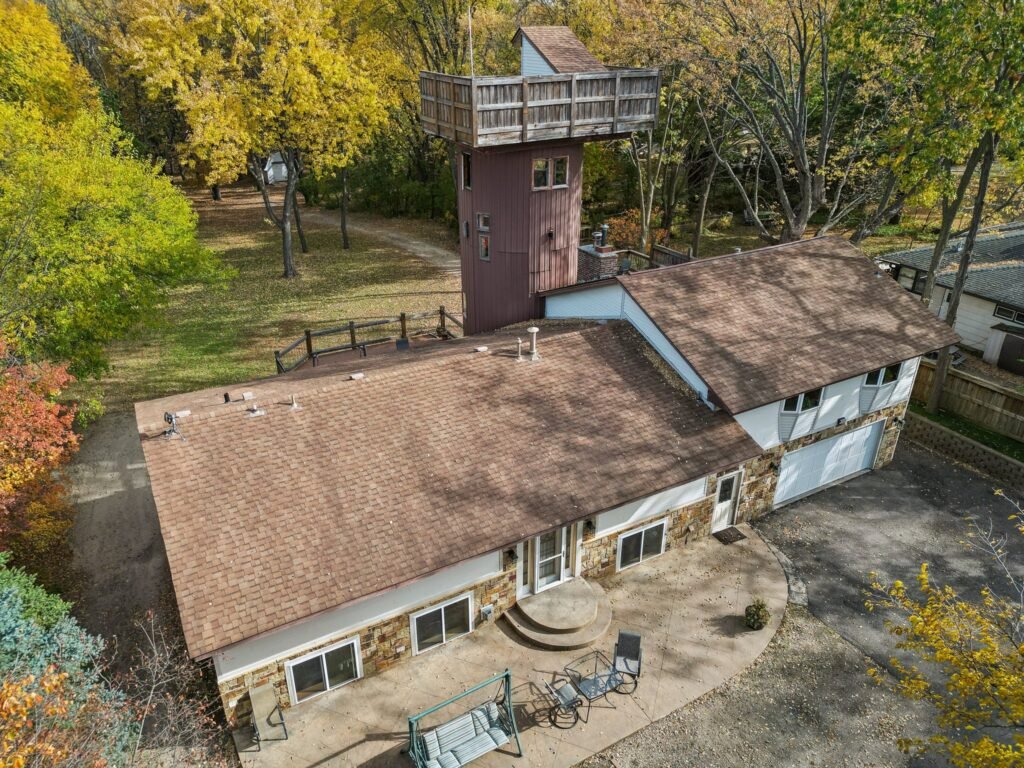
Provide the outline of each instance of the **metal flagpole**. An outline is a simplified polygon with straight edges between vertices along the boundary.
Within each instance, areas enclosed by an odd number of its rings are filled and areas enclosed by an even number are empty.
[[[472,3],[469,3],[467,8],[469,40],[469,52],[471,73],[471,77],[475,77],[474,55],[473,44],[472,12]]]

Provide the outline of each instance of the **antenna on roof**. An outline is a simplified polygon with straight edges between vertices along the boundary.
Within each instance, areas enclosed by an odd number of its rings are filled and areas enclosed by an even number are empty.
[[[472,13],[472,3],[470,2],[467,9],[469,42],[469,55],[470,61],[471,77],[475,76],[474,54],[473,45]]]
[[[177,414],[172,412],[165,412],[163,417],[165,422],[170,426],[163,432],[164,437],[171,439],[175,436],[178,436],[184,442],[185,438],[178,428],[177,420],[178,420]]]

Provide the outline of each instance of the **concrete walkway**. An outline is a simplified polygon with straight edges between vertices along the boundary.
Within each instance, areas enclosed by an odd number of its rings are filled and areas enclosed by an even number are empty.
[[[611,628],[593,647],[610,656],[619,628],[642,632],[644,653],[643,675],[634,694],[612,694],[594,703],[589,721],[564,730],[551,726],[542,683],[562,676],[564,667],[592,649],[552,652],[523,646],[500,621],[401,664],[385,672],[331,692],[286,711],[290,738],[241,755],[245,768],[277,768],[285,766],[411,766],[400,751],[406,744],[408,716],[423,710],[508,667],[512,671],[514,706],[525,756],[517,759],[509,747],[475,761],[474,766],[568,767],[678,709],[744,669],[759,656],[777,630],[787,603],[786,580],[781,567],[762,540],[746,526],[740,527],[749,538],[728,547],[711,538],[680,548],[602,581],[614,608]],[[755,596],[765,598],[773,615],[769,627],[759,633],[745,630],[741,613]],[[481,695],[480,701],[464,701],[453,706],[449,718],[490,697]]]

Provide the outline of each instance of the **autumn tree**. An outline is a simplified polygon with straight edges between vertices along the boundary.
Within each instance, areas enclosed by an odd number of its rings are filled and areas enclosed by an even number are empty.
[[[928,740],[904,739],[899,743],[905,751],[934,751],[946,755],[957,768],[1009,768],[1024,762],[1024,582],[1011,556],[1014,543],[975,523],[969,540],[976,550],[991,558],[1003,577],[1002,586],[984,586],[976,598],[965,597],[948,585],[937,584],[926,562],[921,566],[914,588],[899,581],[883,583],[873,576],[873,594],[867,607],[892,612],[897,618],[886,619],[887,630],[897,639],[896,648],[907,652],[924,665],[889,660],[896,677],[894,682],[881,670],[871,670],[874,678],[907,698],[932,703],[940,731]],[[1019,504],[1013,517],[1018,533],[1024,534]]]
[[[321,175],[347,165],[387,118],[389,57],[375,34],[353,27],[352,8],[342,2],[314,0],[222,0],[180,3],[175,0],[152,0],[134,5],[125,32],[115,41],[155,97],[170,94],[187,122],[186,155],[204,163],[209,184],[230,182],[248,170],[262,193],[268,217],[281,232],[284,278],[297,275],[293,253],[293,222],[298,223],[295,189],[305,170]],[[289,171],[281,211],[276,210],[262,176],[262,158],[279,151]]]

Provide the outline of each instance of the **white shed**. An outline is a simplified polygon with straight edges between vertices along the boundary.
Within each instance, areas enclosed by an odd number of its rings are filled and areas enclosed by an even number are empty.
[[[265,183],[270,184],[287,181],[288,175],[288,168],[280,152],[272,152],[266,159],[263,168]]]

